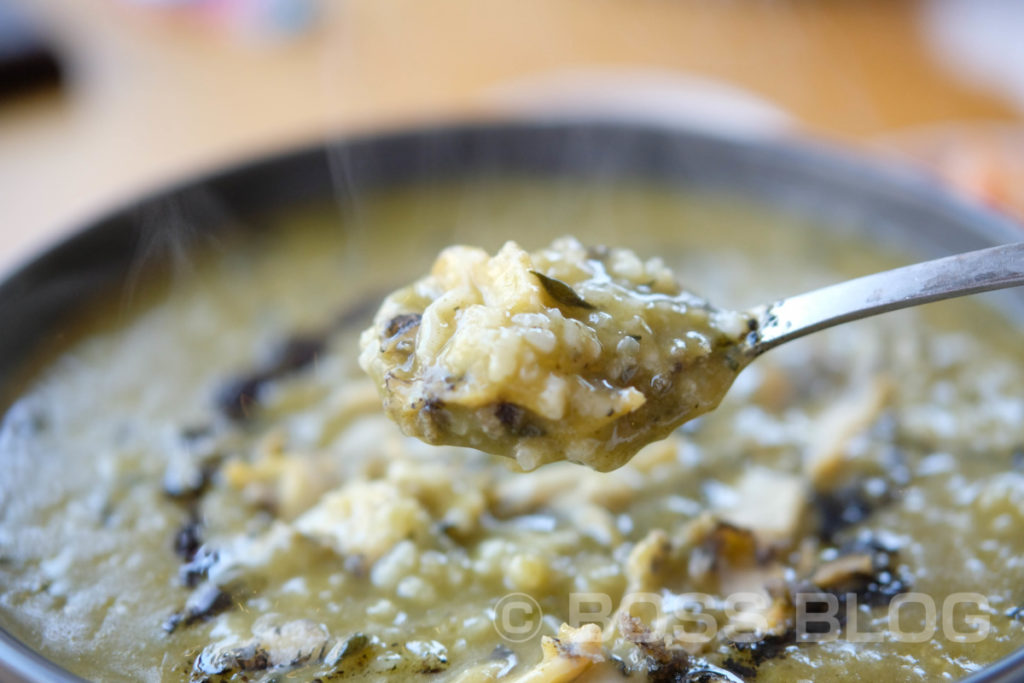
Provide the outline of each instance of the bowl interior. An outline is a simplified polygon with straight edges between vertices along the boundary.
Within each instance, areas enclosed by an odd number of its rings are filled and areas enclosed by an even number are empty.
[[[279,222],[283,215],[330,203],[348,225],[366,225],[367,195],[425,185],[464,188],[509,181],[589,183],[598,188],[585,210],[593,216],[603,215],[599,188],[607,183],[653,185],[716,198],[716,203],[744,202],[823,225],[841,234],[867,235],[909,258],[926,258],[1020,239],[1020,232],[1012,222],[954,198],[929,180],[909,172],[884,168],[806,143],[777,140],[743,140],[684,130],[608,123],[565,122],[451,126],[330,142],[228,170],[143,200],[92,224],[9,275],[0,286],[0,320],[17,321],[0,334],[0,387],[14,388],[39,345],[70,334],[72,313],[93,297],[130,294],[149,267],[172,266],[180,256],[226,232],[254,236]],[[436,225],[435,217],[423,216],[423,233],[411,233],[389,245],[396,264],[428,264],[439,245],[453,241],[480,241],[493,248],[494,233],[477,232],[474,223]],[[0,631],[0,672],[30,680],[76,679],[57,670],[8,635]],[[970,680],[1011,680],[1024,669],[1023,651]],[[1024,293],[1010,291],[985,297],[1024,325]],[[373,271],[385,257],[372,253],[371,237],[354,236],[353,259]],[[542,222],[523,232],[525,242],[535,241],[549,231]],[[703,236],[681,226],[679,235],[663,234],[664,240],[698,240]],[[621,216],[603,216],[605,235],[615,237]],[[629,228],[623,226],[619,243],[630,241]],[[706,238],[716,231],[709,217]],[[731,305],[753,305],[756,301],[731,301]],[[468,207],[469,214],[479,217],[480,207]],[[398,282],[408,270],[396,266]],[[719,240],[735,239],[737,235],[721,234]],[[805,252],[813,254],[818,245],[809,244]],[[821,250],[831,243],[822,235]]]

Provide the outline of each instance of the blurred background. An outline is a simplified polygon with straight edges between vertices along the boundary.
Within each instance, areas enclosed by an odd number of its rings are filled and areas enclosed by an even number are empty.
[[[0,0],[0,267],[111,207],[162,185],[237,160],[341,133],[459,117],[589,115],[642,117],[729,129],[734,134],[810,136],[879,156],[883,163],[916,164],[974,198],[1024,219],[1024,0],[430,0]]]

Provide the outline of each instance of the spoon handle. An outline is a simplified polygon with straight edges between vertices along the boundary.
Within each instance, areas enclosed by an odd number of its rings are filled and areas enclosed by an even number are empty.
[[[787,298],[754,311],[760,322],[759,329],[749,351],[755,356],[788,341],[825,328],[876,314],[949,298],[1002,288],[1024,285],[1024,241],[959,254],[869,275]]]

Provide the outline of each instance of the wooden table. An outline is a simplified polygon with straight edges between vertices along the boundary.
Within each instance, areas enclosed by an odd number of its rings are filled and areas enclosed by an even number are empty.
[[[851,142],[911,126],[949,120],[1014,120],[1020,116],[1010,101],[958,79],[941,65],[922,28],[922,4],[889,0],[792,0],[788,2],[687,0],[324,0],[321,19],[312,31],[294,40],[258,45],[235,40],[205,24],[116,0],[17,0],[51,32],[64,51],[72,78],[62,94],[41,95],[0,107],[0,266],[139,192],[229,161],[347,130],[428,119],[501,112],[493,94],[499,85],[559,69],[647,69],[719,79],[748,91],[786,111],[813,132]]]

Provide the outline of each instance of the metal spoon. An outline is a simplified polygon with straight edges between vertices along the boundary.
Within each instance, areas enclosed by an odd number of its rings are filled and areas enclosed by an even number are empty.
[[[825,328],[881,313],[944,299],[1015,286],[1024,285],[1024,241],[959,254],[878,273],[843,282],[780,300],[752,311],[758,319],[758,329],[748,342],[747,352],[755,357],[781,344]]]

